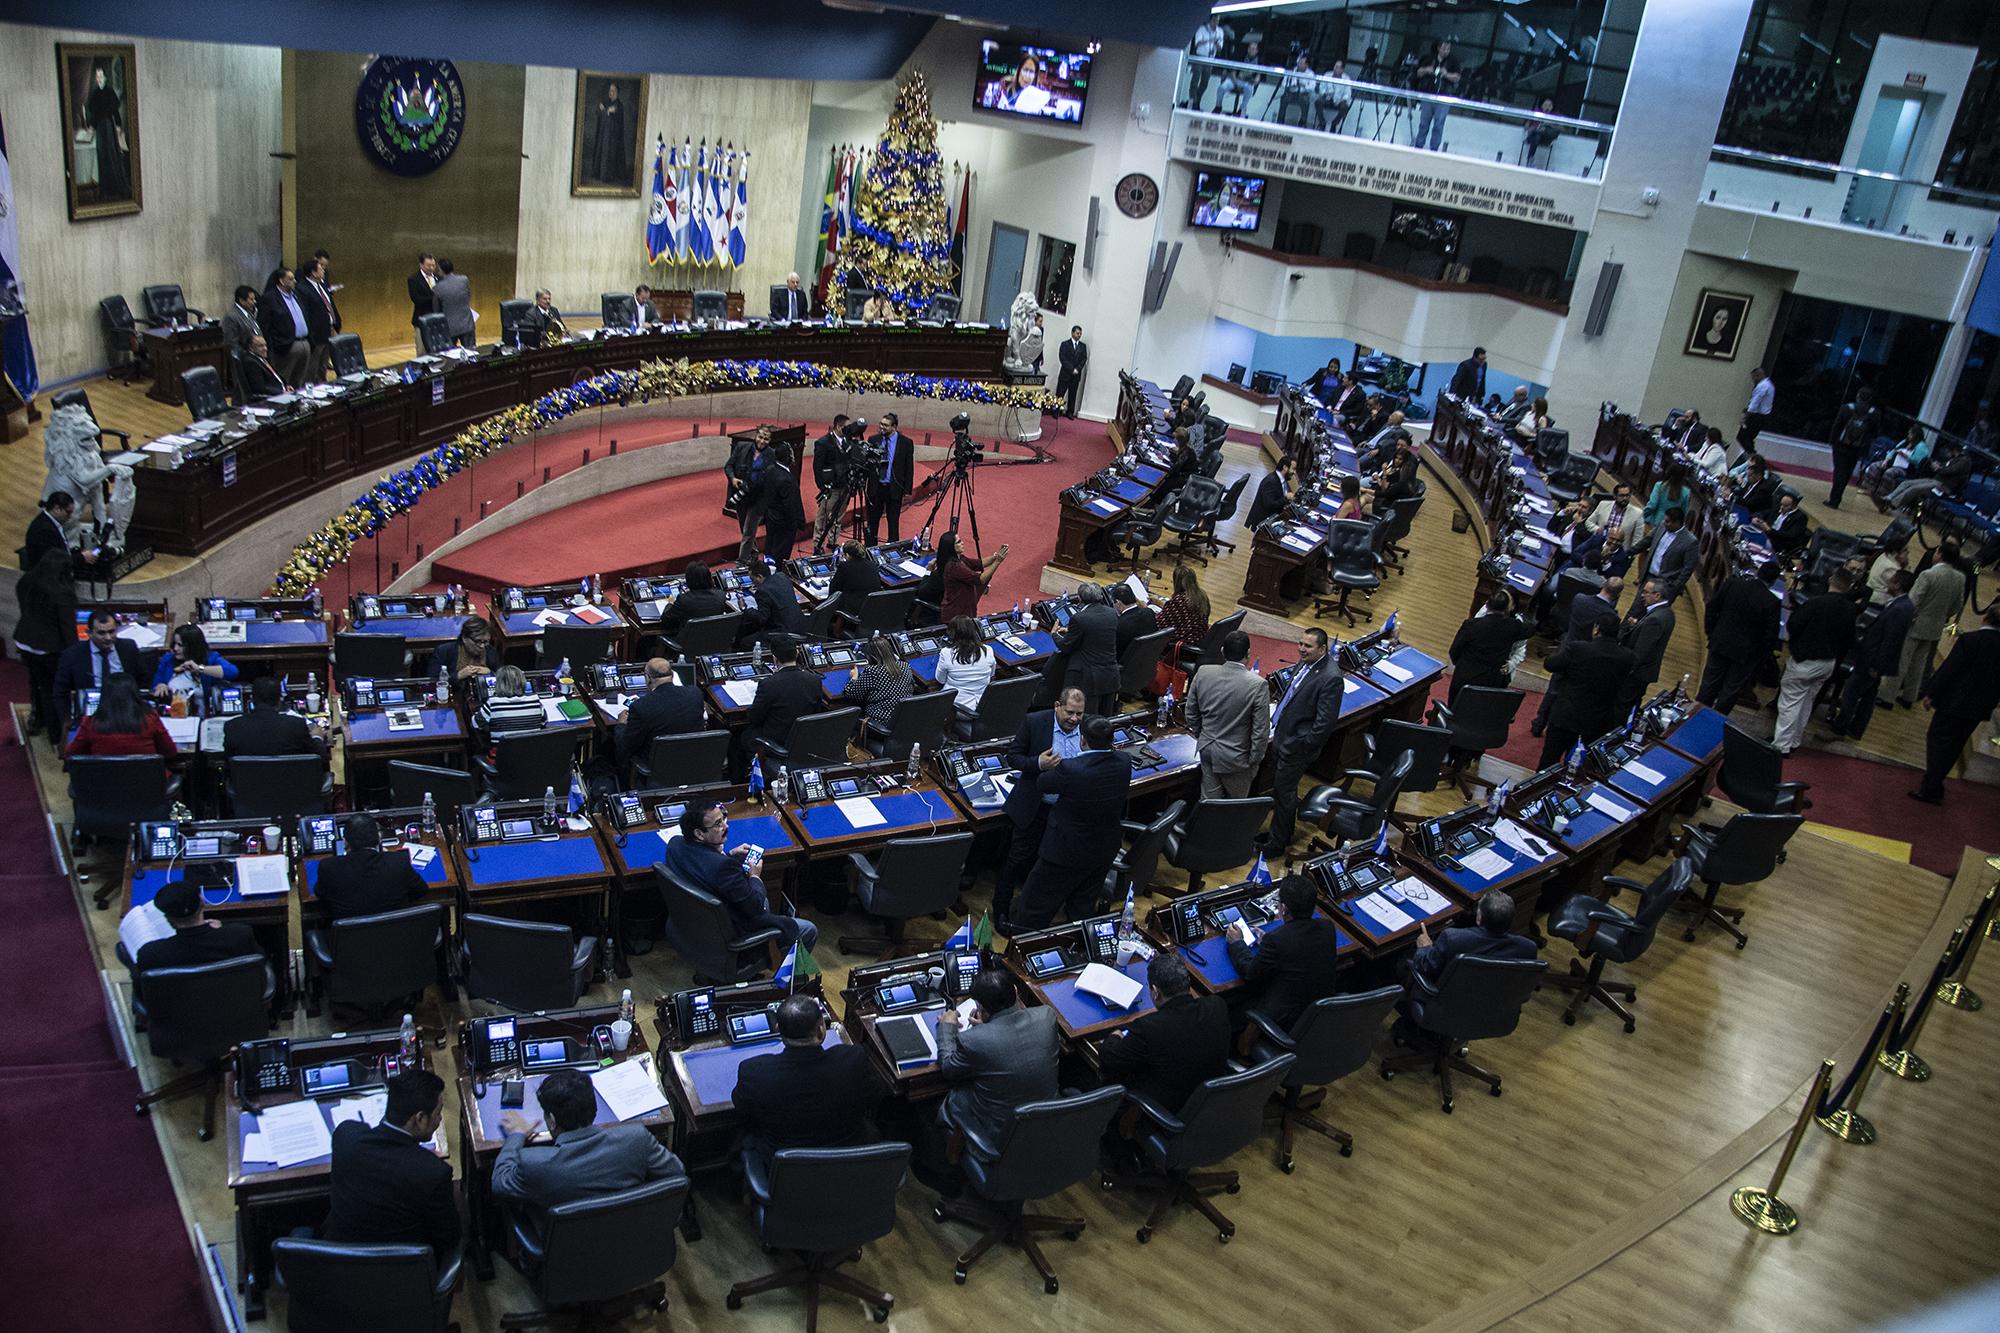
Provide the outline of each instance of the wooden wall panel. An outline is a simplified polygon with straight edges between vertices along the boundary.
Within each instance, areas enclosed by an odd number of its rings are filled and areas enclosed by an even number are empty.
[[[497,338],[498,302],[514,290],[521,175],[523,68],[465,62],[457,66],[465,87],[467,110],[464,138],[449,162],[425,177],[399,177],[365,158],[354,126],[353,97],[366,57],[350,53],[296,52],[289,57],[285,97],[293,105],[296,245],[308,253],[319,247],[329,249],[346,331],[360,333],[366,346],[409,343],[411,334],[406,282],[420,249],[451,257],[470,282],[482,341]]]
[[[571,197],[570,186],[574,128],[575,70],[532,67],[527,68],[520,181],[519,294],[548,286],[561,310],[597,312],[602,291],[629,291],[641,280],[657,286],[687,286],[687,276],[647,266],[643,242],[647,199]],[[747,310],[757,314],[767,307],[759,295],[793,268],[812,89],[810,81],[654,75],[649,80],[642,195],[650,190],[654,136],[730,142],[752,153],[746,264],[728,284],[746,293]]]
[[[106,364],[96,307],[99,298],[121,292],[137,310],[142,286],[178,280],[193,307],[219,314],[237,282],[261,283],[278,256],[278,180],[280,52],[273,48],[183,42],[9,25],[0,39],[0,104],[22,239],[24,276],[40,373],[44,385],[98,371]],[[138,67],[144,209],[136,214],[71,223],[65,203],[55,49],[57,41],[133,43]]]

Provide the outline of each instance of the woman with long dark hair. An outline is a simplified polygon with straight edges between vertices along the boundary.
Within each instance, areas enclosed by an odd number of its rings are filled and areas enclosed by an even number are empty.
[[[1158,609],[1160,625],[1175,630],[1174,646],[1179,649],[1199,648],[1209,629],[1211,605],[1191,566],[1180,564],[1175,567],[1172,575],[1173,593]]]
[[[118,672],[107,679],[96,711],[84,718],[66,750],[66,755],[138,755],[153,753],[172,760],[178,749],[154,710],[146,705],[132,676]]]
[[[914,694],[916,685],[913,670],[899,654],[893,641],[887,635],[877,635],[866,645],[870,664],[852,673],[842,692],[842,703],[858,704],[863,708],[868,729],[878,735],[886,735],[890,730],[896,704]]]
[[[950,640],[937,659],[936,682],[940,688],[956,690],[956,708],[968,714],[976,711],[997,668],[997,660],[991,647],[985,643],[978,620],[969,616],[959,616],[950,621]]]
[[[153,696],[163,701],[179,698],[188,698],[187,714],[204,716],[211,711],[214,693],[223,681],[237,679],[240,673],[238,668],[209,646],[202,630],[194,624],[183,624],[173,631],[170,653],[163,654],[156,669],[153,684]]]

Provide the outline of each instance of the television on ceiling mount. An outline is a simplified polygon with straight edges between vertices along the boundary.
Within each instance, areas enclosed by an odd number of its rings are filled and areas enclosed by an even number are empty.
[[[981,42],[980,64],[976,76],[974,103],[977,108],[1040,119],[1080,124],[1084,114],[1093,50],[1069,51],[1032,45],[1004,43],[989,39]]]
[[[1197,228],[1254,232],[1259,228],[1266,178],[1261,177],[1195,170],[1187,225]]]

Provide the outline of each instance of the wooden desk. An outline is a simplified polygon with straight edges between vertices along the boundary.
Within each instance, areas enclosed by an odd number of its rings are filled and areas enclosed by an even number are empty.
[[[1548,844],[1551,855],[1539,859],[1513,849],[1496,837],[1490,837],[1489,848],[1506,862],[1506,867],[1486,876],[1463,865],[1450,865],[1426,854],[1414,833],[1406,833],[1400,856],[1411,867],[1421,872],[1426,881],[1443,887],[1468,904],[1475,904],[1485,892],[1502,888],[1516,899],[1516,930],[1526,930],[1535,913],[1544,885],[1567,865],[1567,857],[1558,844]],[[1476,819],[1483,827],[1486,819],[1482,808]],[[1465,817],[1454,819],[1454,826],[1468,822]]]
[[[1528,779],[1512,793],[1505,808],[1508,814],[1537,831],[1564,851],[1569,861],[1560,873],[1552,876],[1542,895],[1542,908],[1551,912],[1575,892],[1601,897],[1601,880],[1615,868],[1637,821],[1647,808],[1601,783],[1567,775],[1560,767]],[[1593,796],[1600,803],[1631,812],[1624,820],[1591,804]]]
[[[1148,959],[1136,954],[1120,969],[1114,960],[1106,964],[1139,984],[1140,990],[1130,1009],[1117,1009],[1076,987],[1082,969],[1036,981],[1027,966],[1027,958],[1034,953],[1054,947],[1084,948],[1084,923],[1073,922],[1062,926],[1031,932],[1012,939],[1001,963],[1025,992],[1054,1011],[1060,1033],[1073,1050],[1154,1011],[1155,1006],[1147,979]]]
[[[1225,997],[1241,991],[1244,983],[1229,954],[1224,935],[1209,918],[1215,913],[1262,898],[1273,892],[1270,884],[1245,882],[1186,895],[1149,912],[1144,933],[1158,947],[1173,947],[1203,991]],[[1335,919],[1337,960],[1345,962],[1361,950],[1361,943],[1341,921]],[[1199,920],[1201,933],[1193,936],[1182,920]],[[1314,915],[1329,919],[1323,902]]]
[[[323,687],[330,679],[330,641],[326,623],[319,619],[260,619],[236,622],[245,625],[245,638],[241,643],[223,642],[210,638],[210,647],[234,664],[248,677],[264,674],[314,674]]]
[[[215,369],[221,378],[224,392],[231,386],[226,361],[225,340],[220,323],[210,322],[202,325],[173,329],[150,327],[140,331],[154,376],[148,398],[178,407],[185,403],[181,377],[184,372],[204,365]]]
[[[462,769],[465,765],[468,736],[456,703],[438,704],[428,697],[416,707],[423,726],[418,730],[396,731],[389,727],[388,710],[380,707],[343,713],[344,748],[350,786],[356,784],[357,770],[386,764],[392,760],[433,762]],[[427,683],[419,679],[410,683],[422,689]]]
[[[498,907],[529,902],[576,901],[581,911],[580,933],[595,933],[610,946],[614,968],[621,978],[630,975],[616,918],[609,914],[609,901],[614,882],[612,863],[594,825],[572,830],[565,820],[554,838],[473,845],[455,841],[452,846],[460,887],[459,912],[486,912]],[[539,809],[539,802],[518,804]]]
[[[928,836],[965,831],[968,823],[944,791],[930,777],[921,775],[914,788],[901,785],[902,764],[881,760],[873,765],[821,769],[828,779],[878,771],[895,774],[898,785],[892,792],[865,791],[861,794],[872,801],[885,822],[856,827],[839,808],[834,797],[811,804],[790,804],[784,808],[783,816],[795,842],[812,858],[855,852],[870,852],[895,838]],[[792,795],[799,796],[798,775],[794,773]]]
[[[437,853],[416,871],[428,887],[418,902],[443,906],[446,915],[447,943],[439,961],[439,985],[446,1000],[458,997],[450,966],[451,913],[463,896],[464,886],[458,863],[449,852],[448,825],[441,823],[436,839],[430,844]],[[307,852],[293,859],[293,886],[299,902],[301,933],[328,927],[330,916],[316,892],[320,868],[333,854]],[[422,807],[391,807],[369,811],[381,829],[385,852],[405,851],[418,844],[406,844],[403,839],[405,829],[419,824]],[[324,980],[309,944],[303,951],[308,1017],[319,1016]],[[310,847],[310,827],[316,819],[340,822],[346,815],[304,816],[299,822],[300,847]]]
[[[289,1014],[294,1001],[289,982],[289,936],[290,894],[276,893],[245,898],[238,887],[234,856],[213,859],[228,875],[228,888],[203,889],[204,913],[212,919],[249,926],[272,967],[276,983],[272,1006],[274,1014]],[[189,867],[212,863],[206,860],[176,859],[170,862],[150,860],[136,845],[128,845],[123,871],[119,919],[132,908],[151,901],[165,884],[184,877]],[[183,836],[200,836],[223,829],[245,835],[276,821],[257,820],[207,821],[180,824]]]
[[[1058,497],[1058,522],[1056,543],[1051,562],[1056,568],[1088,578],[1093,573],[1092,544],[1115,525],[1130,516],[1134,510],[1156,507],[1163,499],[1168,475],[1165,458],[1149,457],[1128,475],[1099,475],[1083,483],[1090,494],[1088,499],[1080,499],[1067,488]]]
[[[1448,882],[1428,872],[1423,863],[1409,854],[1407,842],[1403,851],[1383,858],[1367,847],[1350,847],[1316,859],[1305,868],[1316,884],[1320,901],[1345,934],[1350,934],[1364,953],[1379,959],[1416,946],[1420,930],[1434,930],[1452,922],[1469,909],[1471,899]],[[1382,880],[1401,891],[1413,882],[1431,893],[1421,902],[1406,894],[1399,900],[1383,892]],[[1342,882],[1341,873],[1364,873],[1374,871],[1376,884],[1352,885]]]
[[[856,967],[850,971],[847,986],[842,990],[843,1026],[851,1040],[868,1052],[870,1063],[894,1096],[914,1103],[942,1096],[947,1087],[936,1061],[917,1066],[899,1068],[875,1027],[883,1017],[909,1016],[918,1018],[930,1031],[934,1043],[942,1006],[919,1010],[907,1014],[885,1015],[880,1010],[877,990],[889,978],[945,966],[945,953],[940,950]]]

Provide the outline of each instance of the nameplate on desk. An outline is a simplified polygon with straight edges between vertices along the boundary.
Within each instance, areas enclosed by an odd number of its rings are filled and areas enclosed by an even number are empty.
[[[857,829],[884,825],[888,822],[871,798],[864,796],[837,799],[834,804],[851,826]]]
[[[1466,870],[1481,879],[1493,879],[1508,873],[1512,868],[1512,863],[1489,846],[1481,848],[1458,858]]]
[[[1406,683],[1414,679],[1415,673],[1391,661],[1386,659],[1376,664],[1376,668],[1385,675],[1396,681]]]
[[[1091,499],[1089,507],[1100,514],[1109,515],[1118,513],[1124,506],[1115,500],[1100,496]]]
[[[1586,794],[1586,802],[1594,809],[1620,823],[1627,822],[1634,818],[1637,812],[1613,800],[1593,789]]]
[[[1663,773],[1635,760],[1626,762],[1622,770],[1650,785],[1657,786],[1664,784],[1667,779]]]

